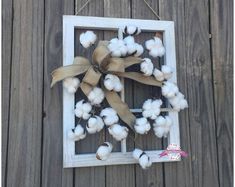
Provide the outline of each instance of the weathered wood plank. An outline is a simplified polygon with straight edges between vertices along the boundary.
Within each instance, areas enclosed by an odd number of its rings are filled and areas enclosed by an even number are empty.
[[[82,186],[97,187],[101,187],[105,186],[105,167],[90,167],[88,168],[76,168],[75,171],[75,183],[74,185],[79,187]],[[103,10],[104,4],[103,6],[103,1],[96,0],[92,1],[77,15],[96,16],[103,16]],[[97,148],[97,146],[85,140],[84,142],[81,142],[82,146],[80,147],[84,150],[83,151],[88,149],[94,151],[94,153]],[[78,10],[83,6],[86,1],[84,0],[76,0],[76,10]],[[96,144],[99,140],[99,136],[98,134],[96,135],[88,138],[92,142],[96,142]],[[103,32],[97,32],[99,38],[102,37],[101,40],[103,37]],[[80,46],[78,53],[82,54],[82,50]],[[80,45],[78,41],[77,41],[75,45]]]
[[[118,186],[127,187],[134,187],[135,185],[135,166],[133,165],[121,165],[119,166],[116,165],[112,166],[107,166],[106,169],[106,186],[109,187],[120,187]],[[107,17],[113,17],[130,18],[131,14],[131,6],[130,1],[124,1],[108,0],[104,0],[104,16]],[[133,95],[132,90],[131,81],[127,80],[129,81],[125,81],[125,99],[131,108],[133,105],[133,101],[131,96]],[[117,32],[104,32],[104,37],[105,39],[109,39],[117,36]],[[132,150],[133,148],[133,141],[129,139],[127,139],[127,148]],[[117,143],[115,147],[117,151],[122,151],[119,148],[120,143]],[[111,139],[113,141],[111,142],[116,142],[107,132],[107,139]]]
[[[217,149],[218,155],[219,179],[220,186],[233,186],[233,130],[233,105],[232,107],[233,99],[233,68],[232,70],[233,62],[233,46],[232,42],[233,38],[233,20],[232,16],[233,10],[233,1],[229,0],[223,1],[215,0],[210,2],[210,9],[211,31],[212,36],[211,40],[212,60],[213,74],[214,96],[215,105],[216,123],[216,134],[218,150]]]
[[[213,99],[212,74],[210,52],[209,34],[208,5],[203,1],[196,1],[186,0],[184,5],[185,9],[184,13],[185,29],[185,62],[187,64],[184,70],[187,74],[187,97],[189,104],[189,110],[188,108],[190,123],[189,121],[191,146],[190,156],[192,160],[192,164],[193,186],[219,186],[218,179],[217,154],[215,128],[215,119]]]
[[[138,165],[136,165],[136,185],[137,187],[148,186],[157,186],[159,187],[164,186],[163,179],[163,164],[161,163],[156,163],[158,164],[153,164],[148,170],[144,170]],[[139,84],[139,83],[134,82],[133,92],[134,106],[136,108],[142,107],[143,101],[153,96],[153,93],[156,97],[158,95],[156,91],[155,93],[153,92],[157,90],[156,89],[149,86]],[[156,137],[151,129],[151,133],[150,133],[146,136],[138,136],[137,143],[136,147],[139,148],[146,150],[151,149],[162,149],[162,143],[160,139],[156,138]],[[154,15],[148,8],[144,3],[144,1],[132,1],[132,18],[143,19],[152,19],[156,20],[156,17]],[[139,42],[143,43],[144,45],[144,41],[152,37],[154,33],[150,33],[152,34],[146,34],[142,36],[139,37]],[[153,1],[149,1],[150,4],[155,11],[158,12],[158,2],[160,1],[155,1],[151,0]],[[145,57],[148,53],[146,51],[144,55]],[[158,64],[156,60],[155,59],[154,63]]]
[[[50,88],[51,76],[51,72],[56,68],[62,65],[62,14],[74,14],[74,4],[73,0],[65,1],[59,1],[51,0],[49,1],[45,1],[45,47],[44,60],[45,58],[44,67],[44,104],[43,111],[44,109],[43,130],[43,149],[42,172],[42,179],[41,186],[60,186],[73,187],[73,169],[63,169],[63,138],[62,109],[62,91],[61,86],[57,85],[52,89]]]
[[[44,17],[44,2],[35,0],[31,1],[25,0],[27,1],[14,1],[13,4],[14,13],[13,26],[12,51],[11,97],[10,106],[8,153],[7,178],[6,186],[19,186],[25,187],[40,186],[41,168],[41,155],[42,109],[43,71],[43,45],[44,27],[43,23]]]
[[[2,104],[3,108],[2,113],[2,162],[2,186],[5,186],[6,182],[5,180],[6,178],[7,158],[8,138],[9,119],[10,97],[10,93],[11,71],[12,48],[12,22],[13,18],[12,7],[12,0],[3,0],[2,3],[2,7],[4,7],[2,10],[2,46],[4,46],[2,49]]]
[[[177,79],[179,88],[181,92],[185,94],[187,99],[187,73],[185,70],[187,67],[187,61],[185,61],[185,55],[186,51],[185,42],[185,34],[184,9],[184,0],[179,1],[175,1],[167,0],[166,1],[160,0],[159,5],[159,14],[162,20],[173,20],[175,23],[176,55],[177,59],[176,58],[177,68]],[[192,186],[193,179],[192,172],[191,159],[191,155],[185,159],[179,162],[171,163],[164,163],[164,181],[166,187],[177,186]],[[187,152],[191,154],[191,146],[190,148],[191,143],[190,139],[188,110],[184,110],[179,113],[180,135],[181,139],[180,144],[181,142],[181,148]],[[164,141],[165,147],[168,145],[167,141]]]

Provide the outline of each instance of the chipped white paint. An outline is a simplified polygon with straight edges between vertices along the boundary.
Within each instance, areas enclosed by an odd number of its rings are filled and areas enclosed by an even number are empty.
[[[165,46],[166,52],[165,57],[165,64],[169,65],[174,68],[174,75],[171,80],[177,83],[176,76],[176,66],[175,45],[174,22],[170,21],[142,20],[134,19],[112,18],[95,17],[77,16],[69,16],[65,15],[67,16],[63,16],[63,66],[68,65],[73,63],[74,55],[74,32],[75,28],[87,29],[106,30],[118,30],[118,28],[122,26],[127,25],[131,22],[134,25],[138,26],[142,32],[150,32],[163,31],[163,42]],[[132,152],[126,152],[126,141],[121,141],[121,151],[119,154],[118,152],[112,153],[109,159],[105,161],[96,160],[95,153],[91,154],[83,154],[75,155],[75,143],[67,138],[67,134],[68,130],[75,127],[75,120],[74,113],[75,99],[74,95],[69,94],[63,89],[63,160],[63,164],[65,168],[72,167],[80,167],[97,166],[108,165],[131,164],[138,163],[132,156]],[[170,143],[174,143],[180,145],[179,129],[178,114],[177,112],[168,112],[174,122],[169,134],[168,141]],[[159,154],[164,150],[158,150],[154,151],[145,151],[151,158],[153,162],[170,162],[172,161],[168,156],[159,158]],[[132,109],[133,112],[139,112],[141,109]],[[122,94],[123,98],[124,100],[124,94]]]

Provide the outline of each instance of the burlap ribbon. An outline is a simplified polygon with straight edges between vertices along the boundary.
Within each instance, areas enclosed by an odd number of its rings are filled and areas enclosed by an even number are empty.
[[[144,76],[143,74],[135,72],[125,72],[125,69],[135,64],[138,64],[142,62],[141,58],[134,57],[118,58],[111,57],[110,52],[107,47],[108,43],[107,41],[101,41],[96,48],[93,53],[92,58],[92,63],[89,62],[89,60],[83,57],[75,57],[73,64],[67,66],[63,66],[57,69],[52,72],[52,80],[51,87],[59,81],[69,77],[73,77],[85,73],[85,75],[80,85],[81,90],[83,91],[86,96],[88,96],[93,87],[97,85],[103,73],[104,74],[113,74],[117,76],[134,80],[143,84],[155,86],[160,86],[163,84],[152,77]],[[121,100],[119,96],[116,92],[107,90],[103,85],[102,87],[107,101],[112,108],[117,111],[120,118],[133,130],[133,125],[135,121],[135,116],[131,112],[127,104]]]

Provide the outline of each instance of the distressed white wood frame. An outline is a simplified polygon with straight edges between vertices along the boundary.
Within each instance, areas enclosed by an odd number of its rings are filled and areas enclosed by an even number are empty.
[[[174,22],[170,21],[141,20],[137,19],[110,18],[96,17],[76,16],[72,16],[64,15],[63,18],[63,66],[69,65],[73,63],[74,55],[74,36],[75,28],[85,29],[106,30],[118,30],[119,27],[130,24],[135,25],[141,28],[142,32],[154,32],[158,31],[163,32],[163,41],[165,48],[166,52],[164,58],[164,63],[174,68],[174,73],[171,79],[172,81],[177,82],[176,75],[176,66],[175,43]],[[75,127],[75,119],[74,112],[75,100],[75,96],[67,93],[63,88],[63,164],[64,168],[75,167],[81,167],[98,166],[109,165],[132,164],[139,162],[132,157],[132,152],[126,152],[126,143],[124,140],[121,144],[121,152],[117,152],[111,153],[110,157],[105,161],[96,160],[95,153],[89,154],[75,154],[75,142],[70,140],[67,136],[67,132],[71,129]],[[169,114],[172,119],[174,123],[169,133],[168,138],[168,144],[174,143],[180,146],[179,126],[178,117],[178,112],[171,111]],[[159,155],[163,150],[153,150],[149,151],[145,151],[151,158],[152,162],[164,162],[179,161],[181,158],[177,160],[172,160],[170,157],[166,156],[160,158]]]

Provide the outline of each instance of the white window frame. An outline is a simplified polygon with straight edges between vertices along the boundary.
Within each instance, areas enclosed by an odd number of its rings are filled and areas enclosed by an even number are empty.
[[[80,29],[111,30],[117,30],[121,26],[131,24],[138,26],[144,32],[148,31],[151,32],[156,32],[158,31],[163,32],[163,41],[165,48],[166,52],[164,56],[164,63],[170,66],[174,69],[173,77],[171,79],[172,81],[177,82],[176,75],[176,66],[175,43],[174,22],[170,21],[143,20],[135,19],[111,18],[79,16],[78,16],[63,15],[63,64],[64,66],[72,64],[74,59],[74,46],[75,40],[74,36],[75,28]],[[71,129],[75,127],[75,118],[74,114],[75,98],[75,94],[68,94],[63,88],[63,164],[64,168],[77,167],[102,166],[107,165],[133,164],[138,162],[132,156],[132,152],[126,152],[126,142],[124,141],[121,142],[121,152],[117,152],[111,153],[110,157],[105,161],[101,161],[96,158],[95,153],[89,154],[75,154],[75,142],[70,140],[67,136],[67,132]],[[169,114],[172,119],[173,119],[174,123],[170,130],[168,137],[168,145],[173,143],[180,146],[179,126],[178,116],[178,112],[170,111]],[[163,150],[153,150],[149,151],[145,151],[151,158],[152,162],[165,162],[178,161],[182,158],[175,159],[177,160],[172,160],[169,156],[165,156],[160,158],[159,155]],[[137,111],[140,109],[134,109],[132,111]]]

